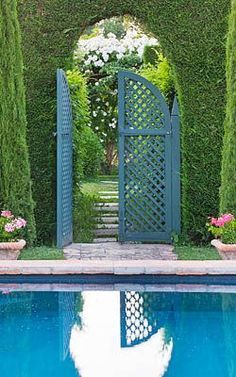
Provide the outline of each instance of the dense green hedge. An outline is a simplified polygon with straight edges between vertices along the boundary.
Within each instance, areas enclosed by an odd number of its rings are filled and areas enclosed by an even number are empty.
[[[225,130],[223,150],[222,173],[221,198],[221,212],[231,212],[236,214],[236,0],[232,0],[232,9],[229,21],[229,30],[227,42],[227,102],[225,126]]]
[[[220,166],[225,100],[225,37],[227,30],[227,19],[231,0],[207,0],[201,1],[177,0],[86,0],[18,0],[21,17],[21,24],[24,35],[24,48],[28,104],[29,138],[34,184],[34,197],[37,203],[37,222],[40,238],[50,239],[55,229],[55,142],[53,135],[55,128],[55,72],[58,67],[66,68],[70,67],[76,42],[86,26],[102,19],[121,14],[129,14],[136,17],[152,32],[158,37],[165,54],[172,65],[180,102],[182,126],[182,189],[183,231],[195,239],[203,236],[206,216],[217,212],[219,202]]]
[[[0,1],[0,209],[11,210],[15,216],[23,216],[28,222],[26,238],[30,244],[35,238],[35,226],[33,210],[34,206],[32,198],[29,159],[26,141],[26,119],[25,96],[25,90],[23,82],[23,64],[21,46],[21,40],[16,8],[16,0]]]
[[[81,179],[85,177],[93,177],[97,175],[104,156],[104,152],[98,136],[89,126],[91,123],[90,109],[88,95],[86,79],[85,78],[78,69],[75,69],[67,71],[67,76],[70,88],[72,102],[73,116],[73,155],[74,159],[73,163],[74,167],[74,177],[73,181],[74,187],[78,187]]]

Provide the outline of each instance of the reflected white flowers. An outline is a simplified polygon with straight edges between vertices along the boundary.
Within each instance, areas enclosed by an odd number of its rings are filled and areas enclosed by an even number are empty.
[[[170,362],[173,346],[173,341],[166,342],[165,337],[165,331],[162,327],[150,338],[146,341],[132,347],[128,347],[122,348],[120,344],[120,292],[107,292],[84,292],[83,297],[84,303],[82,317],[82,328],[76,325],[72,329],[70,341],[70,352],[77,370],[78,370],[81,377],[119,377],[123,376],[136,377],[160,377],[164,376]]]

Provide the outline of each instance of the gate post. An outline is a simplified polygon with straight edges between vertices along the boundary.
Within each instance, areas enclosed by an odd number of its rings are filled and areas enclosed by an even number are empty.
[[[179,109],[177,99],[175,95],[171,115],[172,140],[172,231],[178,234],[180,233],[181,225],[181,220],[180,197],[181,193],[180,180],[180,130]]]

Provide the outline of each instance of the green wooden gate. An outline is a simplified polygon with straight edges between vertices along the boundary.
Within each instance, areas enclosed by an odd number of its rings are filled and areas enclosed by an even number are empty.
[[[58,69],[57,72],[57,247],[61,248],[71,243],[73,238],[72,219],[72,112],[69,87],[65,73],[62,69]]]
[[[128,71],[120,71],[118,77],[119,107],[119,241],[134,241],[147,242],[170,241],[172,232],[180,232],[180,178],[179,174],[180,162],[179,131],[179,121],[177,100],[175,99],[171,116],[165,100],[159,90],[144,78]]]

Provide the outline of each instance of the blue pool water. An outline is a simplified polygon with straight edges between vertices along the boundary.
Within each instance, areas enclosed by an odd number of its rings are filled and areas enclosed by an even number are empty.
[[[6,290],[0,293],[0,377],[7,377],[145,377],[236,377],[236,294],[218,293],[192,293],[117,291],[51,292],[13,292]]]

